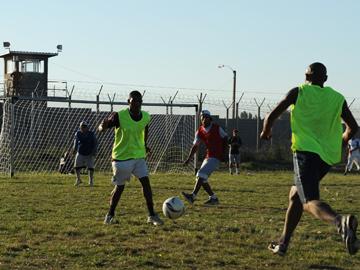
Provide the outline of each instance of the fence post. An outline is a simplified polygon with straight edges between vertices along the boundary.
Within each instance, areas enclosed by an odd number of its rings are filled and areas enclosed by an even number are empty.
[[[102,90],[103,86],[102,84],[97,95],[96,96],[96,118],[95,122],[96,121],[95,125],[99,124],[98,123],[98,119],[100,111],[100,106],[99,101],[100,103],[100,94]]]
[[[31,97],[32,97],[31,102],[31,107],[30,124],[30,149],[34,148],[33,147],[34,133],[33,135],[34,129],[34,92],[32,92]]]
[[[244,94],[244,92],[243,92],[238,101],[236,104],[236,126],[237,130],[239,128],[238,124],[239,116],[239,104]]]
[[[199,108],[197,105],[195,108],[195,122],[194,120],[195,126],[195,130],[194,135],[198,129],[199,125]],[[196,175],[197,172],[197,168],[198,156],[197,151],[194,155],[194,171]],[[199,101],[201,105],[205,98],[205,96],[203,100],[200,99]]]
[[[73,84],[73,86],[70,93],[68,93],[68,107],[67,124],[67,136],[69,140],[69,142],[72,138],[70,127],[70,123],[71,107],[72,94],[73,92],[75,87]]]
[[[227,133],[229,129],[228,128],[229,112],[229,110],[233,104],[233,101],[230,106],[226,106],[225,102],[223,100],[223,104],[226,109],[226,123],[225,121],[226,125],[225,123],[226,126],[225,129],[226,127],[226,131]]]
[[[273,138],[271,135],[270,142],[270,146],[272,149],[273,143]],[[268,106],[270,112],[271,112],[273,108],[268,104],[267,106]]]
[[[14,133],[15,119],[14,98],[12,97],[9,99],[11,100],[10,105],[10,115],[11,113],[10,122],[10,166],[9,171],[11,179],[15,174],[14,161]]]

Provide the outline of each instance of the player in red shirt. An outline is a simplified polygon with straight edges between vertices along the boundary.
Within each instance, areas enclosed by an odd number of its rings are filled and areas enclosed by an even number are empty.
[[[192,193],[188,193],[182,192],[183,196],[189,203],[193,204],[201,187],[208,193],[209,199],[204,203],[207,205],[214,205],[219,204],[219,200],[211,188],[210,184],[208,183],[208,179],[211,174],[219,165],[222,159],[226,156],[228,144],[227,143],[227,134],[220,126],[212,122],[211,113],[207,110],[203,110],[201,113],[201,125],[196,133],[194,142],[188,157],[184,162],[184,164],[188,164],[193,155],[197,152],[199,143],[202,142],[206,145],[206,156],[199,170],[196,175],[196,182]]]

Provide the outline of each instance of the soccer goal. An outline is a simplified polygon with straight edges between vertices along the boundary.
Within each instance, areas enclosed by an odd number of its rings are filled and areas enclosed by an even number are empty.
[[[91,130],[95,131],[102,120],[110,114],[112,110],[117,111],[127,107],[127,103],[121,102],[110,102],[60,99],[47,97],[29,97],[19,99],[3,98],[1,103],[0,162],[0,172],[12,175],[17,172],[50,172],[59,171],[60,159],[66,163],[67,168],[64,172],[71,171],[74,155],[72,154],[74,135],[79,127],[79,123],[84,120],[88,122]],[[187,156],[192,144],[197,123],[197,104],[180,104],[144,103],[141,109],[151,112],[151,120],[149,130],[148,144],[152,152],[146,159],[151,173],[160,171],[169,172],[192,172],[193,164],[183,167],[182,162]],[[98,141],[98,151],[95,165],[96,171],[111,171],[111,153],[114,137],[114,131],[110,130],[103,133],[96,133]],[[171,113],[161,114],[162,107],[172,107]]]

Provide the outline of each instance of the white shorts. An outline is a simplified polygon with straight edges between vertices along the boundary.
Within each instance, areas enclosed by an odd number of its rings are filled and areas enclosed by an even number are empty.
[[[130,159],[132,160],[120,161],[113,161],[112,164],[113,173],[112,182],[115,185],[120,185],[118,186],[125,185],[126,181],[130,182],[131,175],[133,175],[138,178],[140,178],[148,176],[148,169],[146,164],[145,159]]]
[[[78,153],[76,153],[74,165],[75,168],[85,168],[85,167],[89,169],[94,169],[94,165],[95,157],[92,155],[82,155]]]
[[[232,163],[240,163],[240,154],[229,154],[229,162]]]
[[[199,179],[200,178],[204,179],[205,184],[211,174],[211,173],[217,169],[220,163],[220,160],[216,158],[207,158],[206,160],[205,158],[201,166],[196,175]]]

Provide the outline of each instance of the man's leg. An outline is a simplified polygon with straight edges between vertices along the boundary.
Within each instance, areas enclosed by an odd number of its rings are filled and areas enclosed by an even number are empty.
[[[318,219],[331,224],[336,224],[336,218],[338,215],[328,204],[322,201],[318,200],[312,200],[303,204],[304,208],[305,211],[311,214]]]
[[[152,195],[152,191],[149,178],[147,177],[143,177],[139,179],[143,189],[143,194],[146,201],[148,211],[150,216],[156,215],[155,214],[153,200]]]
[[[200,177],[197,177],[196,182],[194,186],[194,188],[192,192],[192,193],[194,197],[195,198],[203,185],[204,179]]]
[[[287,250],[291,237],[297,226],[301,218],[303,211],[303,206],[300,199],[298,195],[296,186],[292,186],[289,193],[289,203],[288,208],[286,213],[284,226],[282,234],[278,242],[272,242],[268,248],[275,254],[282,256],[284,256]]]
[[[154,206],[153,202],[152,191],[149,178],[146,176],[139,179],[143,188],[143,194],[145,198],[148,210],[149,215],[147,221],[148,223],[152,223],[153,225],[158,226],[163,224],[163,222],[154,210]]]
[[[211,186],[210,185],[207,181],[205,183],[203,179],[203,183],[202,185],[207,194],[211,197],[213,197],[215,195],[213,191],[212,190]]]
[[[92,168],[88,168],[89,186],[90,184],[91,188],[94,184],[94,169]]]
[[[77,186],[82,183],[80,175],[80,172],[82,168],[75,167],[74,170],[75,168],[76,177],[76,181],[74,185]]]
[[[192,192],[193,193],[188,193],[182,192],[182,194],[187,201],[192,204],[193,204],[199,191],[203,184],[203,180],[204,181],[201,177],[197,177],[196,180],[196,184],[195,182],[194,188]]]
[[[317,200],[313,200],[304,204],[304,210],[310,213],[315,217],[330,224],[334,224],[341,235],[347,249],[350,255],[356,254],[359,248],[356,233],[358,222],[355,216],[351,215],[346,215],[342,216],[337,214],[327,203]]]
[[[240,166],[239,162],[236,162],[236,174],[239,174]]]
[[[125,185],[120,185],[122,186],[116,185],[113,191],[112,190],[112,195],[110,201],[110,206],[108,214],[109,216],[114,217],[115,213],[115,210],[117,206],[123,192],[125,187]]]
[[[74,167],[76,175],[76,181],[74,185],[77,186],[82,183],[80,176],[80,173],[81,169],[86,167],[86,164],[84,158],[85,157],[78,153],[76,153],[75,158]]]
[[[356,156],[356,157],[353,162],[354,162],[354,163],[356,166],[358,172],[360,169],[359,160],[360,162],[360,157],[358,156]]]
[[[87,164],[89,180],[89,185],[91,188],[94,184],[94,169],[95,157],[91,155],[89,156],[87,156]]]
[[[209,196],[209,198],[205,203],[205,205],[215,205],[219,204],[219,201],[217,197],[214,192],[213,192],[211,187],[207,180],[203,182],[203,187],[205,191],[206,191]]]
[[[285,218],[285,221],[283,230],[279,243],[283,244],[287,247],[290,241],[291,237],[299,222],[301,218],[303,211],[303,206],[298,195],[296,186],[292,186],[289,193],[289,203]]]

